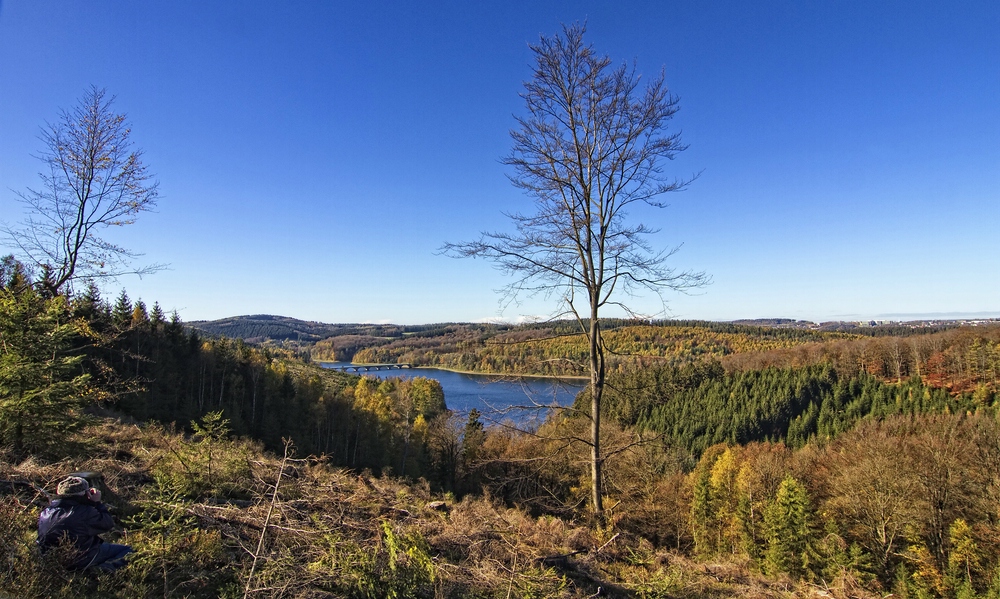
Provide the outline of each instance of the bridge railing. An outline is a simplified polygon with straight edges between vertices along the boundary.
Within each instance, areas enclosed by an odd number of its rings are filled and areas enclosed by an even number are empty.
[[[344,372],[367,372],[372,371],[391,370],[412,369],[416,367],[412,364],[408,363],[398,363],[394,364],[361,364],[329,367],[329,369]]]

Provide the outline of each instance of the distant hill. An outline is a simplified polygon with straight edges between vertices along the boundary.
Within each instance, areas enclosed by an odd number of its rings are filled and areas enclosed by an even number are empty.
[[[573,349],[567,346],[565,337],[578,335],[578,326],[570,320],[516,325],[500,323],[443,323],[420,325],[353,323],[330,324],[275,315],[260,314],[229,317],[220,320],[191,322],[186,325],[208,335],[236,338],[255,344],[274,344],[304,352],[317,360],[361,361],[378,362],[405,361],[418,364],[494,373],[530,372],[535,374],[576,375],[578,367],[560,361],[584,351],[582,338],[575,341]],[[834,333],[872,337],[907,336],[936,332],[966,324],[961,321],[894,323],[813,322],[791,319],[771,318],[725,322],[669,320],[659,321],[629,321],[608,319],[603,323],[607,340],[620,351],[625,351],[614,330],[639,327],[631,332],[632,342],[645,341],[628,353],[666,357],[665,352],[684,361],[709,354],[718,356],[830,340],[827,335]],[[532,354],[528,364],[514,368],[510,361],[520,362]],[[668,351],[676,342],[685,345]],[[537,370],[540,364],[546,365],[544,372]]]
[[[289,341],[312,343],[336,335],[350,334],[352,330],[364,328],[367,333],[376,325],[330,324],[274,315],[259,314],[230,317],[211,321],[194,321],[185,323],[190,327],[213,336],[223,336],[242,339],[252,343],[261,343],[269,340],[276,342]]]
[[[332,337],[352,336],[370,339],[393,339],[416,333],[439,329],[450,325],[446,324],[426,325],[408,325],[353,323],[332,324],[313,321],[306,321],[284,316],[260,314],[229,317],[211,321],[193,321],[186,323],[187,326],[212,336],[222,336],[242,339],[250,343],[277,342],[292,342],[310,344]]]

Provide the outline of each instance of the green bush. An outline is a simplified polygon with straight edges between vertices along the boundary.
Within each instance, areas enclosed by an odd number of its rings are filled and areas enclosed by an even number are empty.
[[[246,441],[229,439],[228,420],[224,419],[221,412],[212,412],[203,417],[201,422],[191,422],[195,434],[188,440],[174,441],[168,436],[164,436],[167,446],[152,469],[153,476],[160,485],[182,497],[192,499],[211,497],[226,499],[246,499],[250,497],[253,489],[253,478],[250,463],[255,451]]]

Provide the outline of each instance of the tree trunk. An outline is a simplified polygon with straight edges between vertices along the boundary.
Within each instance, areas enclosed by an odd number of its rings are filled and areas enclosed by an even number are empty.
[[[24,458],[24,432],[23,425],[21,421],[23,417],[22,415],[18,415],[19,421],[15,424],[13,439],[13,454],[19,458]]]
[[[410,441],[410,430],[408,430],[405,438],[400,469],[400,478],[405,477],[405,472],[406,460],[407,460]]]
[[[399,471],[400,472],[399,477],[405,477],[405,469],[413,426],[409,419],[412,412],[412,408],[407,410],[404,419],[406,426],[406,432],[404,440],[404,447],[403,449],[401,463]]]
[[[915,370],[916,370],[916,375],[919,379],[921,376],[921,372],[920,368],[921,362],[921,356],[915,339],[911,339],[911,344]]]
[[[253,431],[256,429],[254,427],[255,423],[256,414],[257,392],[257,387],[258,381],[255,376],[253,383],[252,404],[251,409],[250,430]]]
[[[200,415],[204,409],[205,378],[206,374],[206,365],[205,360],[203,357],[201,360],[201,376],[198,400],[198,410]]]
[[[590,368],[591,374],[591,417],[592,421],[591,432],[592,442],[591,463],[592,497],[595,519],[600,522],[603,518],[603,502],[602,473],[603,461],[600,440],[601,402],[604,384],[604,359],[596,302],[592,304],[589,337]]]
[[[226,371],[226,365],[224,364],[221,377],[220,386],[220,393],[219,397],[218,406],[221,407],[223,402],[224,396],[225,381]]]
[[[361,420],[359,417],[357,420],[357,427],[355,435],[355,445],[353,457],[353,466],[356,467],[357,465],[358,447],[360,440],[360,436]]]

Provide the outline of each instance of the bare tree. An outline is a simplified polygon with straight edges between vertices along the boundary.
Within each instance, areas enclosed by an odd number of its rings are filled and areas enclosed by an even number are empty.
[[[157,197],[157,186],[143,163],[141,150],[134,149],[130,138],[131,130],[125,116],[112,111],[113,97],[107,97],[106,90],[93,87],[82,96],[74,110],[61,112],[57,122],[43,126],[40,138],[46,147],[38,157],[47,167],[40,174],[41,188],[16,193],[28,212],[25,220],[16,228],[4,224],[3,231],[7,244],[17,249],[24,260],[40,270],[43,284],[49,293],[55,294],[74,281],[131,274],[144,274],[157,270],[159,266],[131,268],[130,263],[137,254],[101,237],[101,232],[108,227],[133,224],[139,213],[153,208]]]
[[[656,231],[628,219],[628,209],[636,203],[661,208],[666,206],[659,198],[666,193],[681,190],[691,181],[665,177],[661,165],[684,148],[677,133],[667,133],[667,124],[679,108],[677,100],[667,89],[662,74],[643,88],[635,68],[624,64],[613,68],[610,57],[597,55],[584,41],[584,26],[563,27],[563,33],[530,46],[537,62],[521,96],[526,101],[527,115],[517,118],[518,129],[512,130],[513,148],[503,162],[513,168],[512,183],[534,198],[535,214],[508,213],[516,232],[484,232],[478,241],[444,245],[445,253],[460,257],[481,257],[493,261],[498,269],[516,279],[504,289],[508,298],[538,294],[559,296],[562,316],[574,316],[589,341],[592,501],[597,518],[603,517],[602,466],[605,459],[600,442],[601,402],[605,381],[605,350],[599,319],[601,308],[617,306],[634,315],[624,299],[646,291],[655,293],[663,303],[663,290],[680,290],[705,284],[708,278],[702,272],[679,272],[667,266],[667,261],[679,248],[656,252],[645,238]]]

